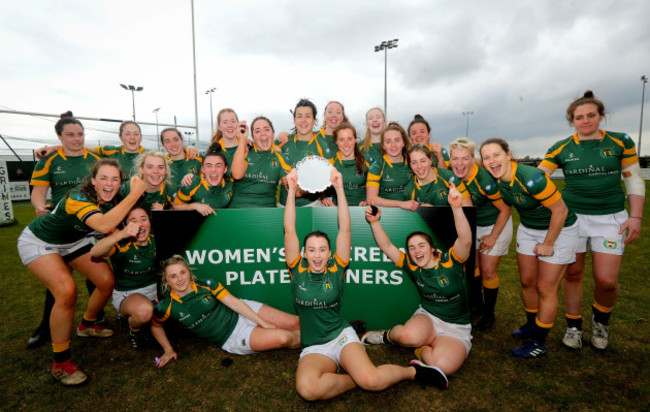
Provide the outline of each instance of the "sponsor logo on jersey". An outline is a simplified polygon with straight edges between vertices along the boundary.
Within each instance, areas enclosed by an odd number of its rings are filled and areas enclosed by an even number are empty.
[[[608,158],[614,156],[614,154],[613,149],[602,149],[600,155],[604,158]]]
[[[202,301],[205,303],[207,303],[211,302],[212,298],[212,295],[205,295],[202,297]]]
[[[523,204],[524,203],[524,199],[522,195],[518,193],[513,194],[513,195],[515,202],[519,204]]]
[[[323,287],[324,290],[326,291],[331,289],[331,285],[329,281],[326,281]]]
[[[189,173],[194,174],[196,174],[196,168],[193,166],[188,169],[189,171]]]
[[[617,247],[617,242],[612,240],[604,240],[604,242],[603,243],[605,248],[610,249],[616,249]]]
[[[449,281],[447,277],[443,275],[444,276],[439,277],[438,282],[441,287],[446,287],[449,283]]]
[[[447,193],[444,189],[439,191],[439,196],[440,198],[444,198],[447,197]]]
[[[272,159],[271,162],[271,167],[276,168],[278,167],[278,163],[277,159]]]

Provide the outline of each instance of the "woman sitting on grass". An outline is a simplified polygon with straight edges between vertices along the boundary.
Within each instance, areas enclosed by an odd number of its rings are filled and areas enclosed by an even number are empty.
[[[155,307],[151,330],[153,336],[163,348],[164,353],[157,361],[158,367],[163,367],[172,359],[177,360],[177,355],[169,341],[163,328],[163,323],[170,318],[178,320],[182,326],[197,336],[218,344],[224,351],[234,354],[243,355],[283,348],[297,348],[300,343],[300,336],[298,318],[269,306],[252,300],[241,300],[232,295],[218,282],[209,280],[203,281],[197,280],[187,262],[180,255],[175,255],[162,263],[162,273],[163,291],[168,293]]]
[[[296,213],[295,196],[298,188],[296,171],[292,170],[287,177],[288,193],[284,218],[286,259],[292,278],[292,287],[295,309],[300,318],[302,351],[296,374],[296,387],[299,394],[307,400],[330,399],[358,386],[366,390],[379,391],[405,380],[417,380],[424,383],[433,383],[435,371],[418,361],[412,361],[410,366],[387,365],[375,366],[366,353],[351,325],[340,314],[343,286],[351,251],[351,224],[349,210],[343,186],[341,173],[334,168],[331,173],[331,181],[336,191],[339,229],[336,241],[336,251],[332,257],[329,239],[325,233],[318,231],[308,234],[304,241],[304,257],[300,252],[300,244],[296,230]],[[340,367],[346,373],[337,373]]]
[[[471,329],[465,273],[463,265],[470,255],[472,244],[472,235],[470,226],[462,208],[462,196],[452,183],[449,190],[448,201],[452,208],[458,238],[448,252],[441,254],[434,245],[430,236],[422,232],[414,232],[408,235],[406,242],[407,255],[399,250],[390,240],[380,223],[381,211],[374,216],[370,207],[366,210],[366,218],[370,224],[377,244],[387,257],[399,268],[403,269],[415,284],[421,297],[421,305],[404,325],[398,325],[386,331],[370,331],[363,336],[362,342],[368,344],[396,343],[402,346],[417,348],[415,352],[417,358],[433,368],[440,374],[440,385],[443,389],[448,387],[447,375],[452,374],[459,369],[467,357],[471,348]]]

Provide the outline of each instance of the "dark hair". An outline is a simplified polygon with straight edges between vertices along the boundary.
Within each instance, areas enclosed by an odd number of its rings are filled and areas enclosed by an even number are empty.
[[[71,124],[75,124],[80,126],[83,130],[84,128],[81,122],[73,116],[73,114],[70,110],[60,115],[60,119],[56,122],[55,127],[55,131],[58,136],[62,135],[65,125]]]
[[[343,104],[338,101],[331,101],[326,104],[324,111],[325,112],[327,111],[327,107],[331,104],[337,104],[341,106],[343,117],[342,123],[349,123],[349,119],[345,113],[345,109],[343,105]],[[323,123],[322,128],[325,128],[326,126],[325,120],[323,120]],[[325,116],[326,115],[322,116],[325,117]],[[356,137],[356,132],[355,135]]]
[[[163,139],[163,135],[168,132],[176,132],[181,140],[182,142],[183,140],[183,138],[181,133],[177,128],[173,127],[169,127],[162,130],[160,134],[160,143],[164,145]]]
[[[433,242],[431,236],[424,232],[420,231],[416,231],[412,232],[407,236],[405,244],[407,252],[408,252],[408,244],[411,238],[416,237],[414,236],[419,236],[423,237],[426,241],[432,248],[436,249],[436,247]]]
[[[406,154],[410,149],[411,146],[410,141],[406,132],[402,126],[395,122],[391,122],[382,132],[381,137],[381,141],[379,149],[381,156],[384,156],[386,153],[384,149],[384,141],[386,132],[391,131],[397,131],[399,132],[404,143],[404,148],[403,146],[402,153],[406,161],[408,164],[408,159]]]
[[[118,160],[110,158],[104,158],[97,161],[93,166],[89,175],[85,178],[83,183],[80,189],[80,193],[86,197],[90,202],[94,203],[98,203],[98,197],[94,186],[92,182],[92,178],[96,178],[99,169],[104,166],[110,166],[114,167],[119,171],[120,181],[121,183],[124,179],[124,176],[122,172],[120,164]],[[122,200],[118,193],[113,199]]]
[[[135,204],[129,211],[124,218],[122,224],[125,228],[128,224],[128,220],[131,214],[132,213],[136,210],[140,209],[144,211],[149,221],[151,221],[151,216],[150,218],[149,214],[143,205],[143,202],[144,198],[139,199]]]
[[[238,117],[236,113],[233,109],[229,108],[223,108],[218,112],[217,119],[217,129],[214,135],[211,140],[211,141],[215,142],[219,142],[217,141],[222,138],[223,134],[219,127],[218,126],[220,122],[222,115],[226,113],[234,113],[238,122]]]
[[[495,144],[499,145],[507,154],[510,150],[508,144],[504,139],[496,137],[493,137],[488,139],[481,143],[481,145],[479,149],[479,153],[482,159],[482,151],[483,147],[489,144]]]
[[[120,124],[119,129],[119,136],[121,136],[125,127],[129,125],[135,125],[138,129],[140,133],[141,134],[142,134],[140,126],[134,121],[129,121],[124,121]]]
[[[221,146],[218,142],[214,141],[216,142],[211,143],[207,150],[206,151],[203,157],[203,158],[204,163],[205,161],[208,157],[213,156],[221,157],[224,162],[225,166],[229,166],[224,152]]]
[[[331,251],[331,245],[330,240],[327,234],[319,230],[317,230],[306,235],[303,242],[303,246],[305,246],[308,239],[314,237],[318,237],[325,238],[330,249]]]
[[[354,147],[354,155],[355,163],[357,174],[362,175],[364,170],[365,163],[365,159],[360,149],[358,144],[358,140],[356,130],[353,125],[348,122],[344,121],[338,126],[334,129],[332,137],[335,144],[338,137],[339,132],[343,130],[351,129],[354,137],[355,142]]]
[[[578,106],[586,104],[592,104],[596,105],[599,115],[605,117],[605,108],[604,104],[600,100],[596,98],[591,90],[588,90],[584,92],[583,96],[574,100],[568,107],[566,111],[566,118],[570,125],[573,123],[574,117],[574,113]]]
[[[436,159],[430,149],[426,146],[419,144],[410,147],[407,153],[408,159],[409,164],[410,162],[410,157],[412,153],[416,152],[420,152],[422,153],[432,161],[432,163],[436,163]]]
[[[294,119],[295,119],[298,107],[308,107],[312,109],[312,113],[315,120],[317,116],[317,110],[315,104],[309,100],[305,98],[303,98],[299,100],[294,109],[293,114]]]
[[[427,130],[427,134],[428,133],[432,132],[429,124],[420,114],[416,114],[413,119],[410,123],[408,127],[408,133],[410,137],[410,130],[413,125],[420,123],[424,124]]]
[[[262,120],[267,122],[271,128],[274,133],[275,131],[272,122],[267,117],[263,116],[257,116],[252,120],[250,129],[251,131],[251,137],[253,137],[253,132],[255,124],[258,121],[262,121]]]

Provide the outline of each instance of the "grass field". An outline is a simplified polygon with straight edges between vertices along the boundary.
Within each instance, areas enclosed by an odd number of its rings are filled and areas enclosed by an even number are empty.
[[[596,351],[587,344],[581,351],[570,351],[561,344],[565,323],[561,309],[547,344],[548,356],[528,361],[515,358],[509,352],[519,343],[509,335],[524,319],[513,246],[500,267],[501,288],[497,305],[497,325],[487,333],[475,332],[472,351],[464,366],[452,377],[449,391],[441,391],[406,382],[377,394],[356,389],[331,401],[308,403],[297,395],[294,382],[299,350],[287,350],[236,358],[230,367],[221,366],[221,361],[228,355],[213,345],[191,338],[179,339],[174,343],[180,359],[161,370],[154,367],[154,357],[162,353],[157,347],[139,353],[131,349],[126,337],[127,331],[119,326],[113,308],[107,305],[107,316],[116,336],[102,341],[72,337],[73,360],[91,377],[89,383],[79,388],[64,388],[49,375],[52,360],[50,345],[28,351],[24,345],[41,316],[44,288],[21,264],[16,251],[16,239],[23,227],[34,218],[30,202],[13,204],[19,224],[0,228],[0,280],[9,287],[0,301],[0,312],[5,317],[0,324],[0,345],[3,363],[0,367],[0,410],[62,410],[66,409],[108,411],[117,410],[161,411],[182,410],[373,410],[541,410],[650,410],[650,348],[649,344],[650,290],[647,279],[650,242],[649,209],[646,202],[641,239],[627,248],[620,277],[621,295],[612,317],[610,347],[604,351]],[[367,348],[373,362],[405,364],[414,357],[411,349],[384,346]],[[586,275],[583,314],[587,343],[589,339],[593,281]],[[79,323],[87,297],[81,276],[77,275],[80,292],[75,319]]]

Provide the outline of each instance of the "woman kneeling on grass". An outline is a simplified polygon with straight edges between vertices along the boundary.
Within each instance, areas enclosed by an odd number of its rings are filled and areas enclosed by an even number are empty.
[[[403,325],[398,325],[387,331],[370,331],[363,336],[362,341],[367,344],[396,343],[403,346],[416,348],[416,357],[436,370],[441,376],[441,387],[448,388],[447,376],[458,370],[467,357],[471,348],[471,329],[466,282],[463,264],[470,255],[472,244],[472,235],[469,223],[462,209],[462,195],[451,183],[448,197],[448,201],[452,208],[458,238],[446,254],[441,254],[436,249],[429,235],[422,232],[414,232],[408,235],[406,242],[408,255],[400,251],[390,240],[379,221],[381,213],[373,215],[371,207],[367,209],[366,216],[378,245],[384,253],[398,268],[402,268],[416,285],[421,298],[421,304],[412,317]]]
[[[336,240],[336,251],[332,257],[329,239],[326,234],[319,231],[308,234],[304,242],[304,258],[300,253],[300,245],[296,230],[296,214],[295,197],[298,187],[296,170],[291,171],[287,177],[288,193],[284,218],[286,260],[292,276],[292,287],[295,309],[301,320],[301,342],[304,348],[301,354],[296,375],[296,387],[299,394],[306,400],[330,399],[358,386],[366,390],[379,391],[404,380],[415,380],[432,384],[435,380],[436,372],[418,361],[412,361],[409,367],[390,365],[375,366],[369,358],[352,327],[340,314],[344,278],[349,263],[351,247],[351,221],[340,172],[333,168],[331,175],[331,180],[337,194],[339,231]],[[338,375],[339,366],[346,372]]]
[[[168,293],[155,307],[150,332],[163,348],[164,354],[157,361],[158,367],[162,367],[172,359],[177,359],[177,355],[167,337],[162,325],[169,317],[179,321],[181,325],[199,337],[218,344],[224,351],[234,354],[243,355],[283,348],[297,348],[300,343],[299,323],[297,317],[252,300],[241,300],[230,294],[220,283],[209,280],[203,281],[197,280],[187,262],[179,255],[174,255],[162,264],[163,291]]]

